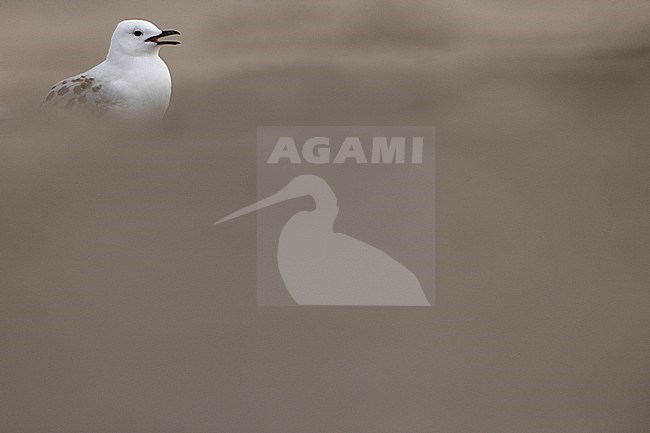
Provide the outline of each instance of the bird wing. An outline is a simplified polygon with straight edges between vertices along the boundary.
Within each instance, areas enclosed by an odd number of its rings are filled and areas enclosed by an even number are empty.
[[[75,108],[85,108],[95,112],[103,112],[107,110],[110,102],[106,96],[106,90],[101,82],[88,73],[83,73],[63,80],[55,84],[51,89],[45,100],[40,106],[44,108],[56,107]]]

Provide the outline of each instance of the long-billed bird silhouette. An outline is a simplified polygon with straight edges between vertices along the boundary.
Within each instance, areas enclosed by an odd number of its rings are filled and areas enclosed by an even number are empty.
[[[389,306],[430,306],[417,278],[410,270],[379,249],[350,236],[332,231],[339,210],[335,194],[325,180],[315,175],[300,175],[291,180],[286,187],[275,194],[237,211],[219,220],[218,224],[281,202],[303,196],[311,196],[316,204],[314,210],[298,212],[290,218],[281,231],[278,244],[277,259],[279,270],[286,287],[294,301],[300,305],[366,305]]]

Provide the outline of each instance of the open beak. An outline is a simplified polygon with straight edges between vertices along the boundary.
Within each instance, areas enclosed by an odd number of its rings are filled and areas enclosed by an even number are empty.
[[[159,41],[160,38],[172,35],[180,35],[179,31],[173,30],[163,30],[160,34],[147,38],[144,42],[153,42],[159,45],[177,45],[181,43],[178,41],[171,41],[167,40]]]

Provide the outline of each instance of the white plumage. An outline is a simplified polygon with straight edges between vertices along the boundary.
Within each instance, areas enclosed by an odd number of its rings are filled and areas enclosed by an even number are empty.
[[[169,69],[165,63],[159,56],[159,51],[162,45],[176,45],[180,43],[176,41],[160,40],[162,37],[181,34],[175,30],[161,30],[151,23],[143,20],[125,20],[118,24],[112,36],[106,60],[86,72],[70,77],[55,84],[43,103],[42,107],[54,107],[81,108],[99,113],[130,117],[137,116],[160,118],[165,114],[170,101],[172,84]]]

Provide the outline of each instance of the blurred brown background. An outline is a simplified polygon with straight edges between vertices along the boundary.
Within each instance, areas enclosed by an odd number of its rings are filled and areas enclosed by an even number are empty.
[[[650,194],[648,117],[650,42],[650,4],[646,1],[462,1],[456,2],[320,1],[3,1],[0,5],[0,103],[11,115],[0,126],[0,432],[287,432],[639,433],[650,431]],[[435,125],[437,133],[437,196],[436,304],[434,308],[260,308],[255,306],[255,223],[252,217],[219,231],[212,222],[255,199],[255,126],[266,125]],[[165,125],[158,130],[44,122],[34,113],[52,83],[93,66],[103,59],[115,24],[124,18],[144,18],[182,32],[182,46],[162,49],[174,79],[174,95]]]

